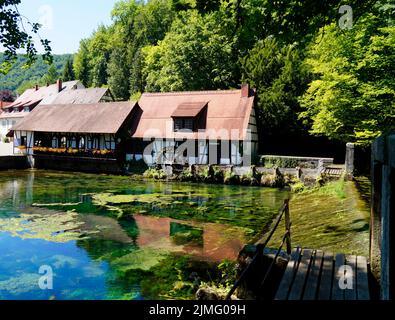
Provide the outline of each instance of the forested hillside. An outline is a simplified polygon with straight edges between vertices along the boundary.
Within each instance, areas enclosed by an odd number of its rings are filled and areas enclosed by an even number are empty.
[[[50,66],[43,61],[41,57],[35,62],[31,68],[24,68],[26,61],[26,57],[19,55],[15,64],[13,65],[11,71],[5,75],[0,74],[0,90],[8,89],[14,91],[15,91],[21,86],[22,92],[25,86],[26,87],[35,82],[40,83],[42,82],[42,78],[49,72]],[[59,75],[61,74],[66,63],[68,59],[72,58],[72,55],[54,55],[54,65],[56,70]],[[2,53],[0,53],[0,65],[2,61],[3,61],[4,57]]]
[[[124,0],[117,3],[112,12],[113,24],[109,26],[99,26],[90,38],[81,41],[80,48],[74,59],[74,69],[77,77],[87,86],[99,86],[108,85],[117,99],[134,98],[144,91],[171,91],[238,88],[242,82],[248,82],[257,89],[261,132],[269,141],[282,137],[290,145],[288,138],[316,136],[323,136],[343,143],[350,141],[366,146],[373,138],[394,126],[395,113],[394,70],[395,61],[394,26],[394,0],[368,1],[344,1],[340,0],[314,1],[222,0],[152,0],[146,1]],[[351,6],[352,12],[339,13],[339,8],[345,4]]]

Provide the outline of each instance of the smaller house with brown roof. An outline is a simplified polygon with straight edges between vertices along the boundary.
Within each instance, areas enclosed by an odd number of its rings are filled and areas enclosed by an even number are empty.
[[[14,146],[34,159],[34,166],[38,168],[66,169],[90,171],[97,171],[100,164],[105,163],[109,166],[102,171],[119,171],[120,167],[116,164],[124,162],[126,155],[126,146],[130,141],[129,129],[132,125],[135,102],[114,102],[112,103],[76,104],[40,106],[34,110],[19,123],[12,128],[15,135]],[[15,146],[15,141],[20,144]]]
[[[9,132],[12,126],[16,124],[20,121],[34,109],[39,106],[58,104],[79,104],[105,102],[114,101],[110,91],[105,88],[92,88],[86,89],[82,83],[78,80],[65,82],[58,80],[56,84],[54,84],[42,87],[37,86],[34,88],[27,90],[11,104],[3,107],[3,112],[0,116],[0,138],[6,136]]]

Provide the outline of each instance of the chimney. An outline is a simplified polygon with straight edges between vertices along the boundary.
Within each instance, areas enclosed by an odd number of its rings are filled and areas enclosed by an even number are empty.
[[[35,86],[35,91],[38,91],[39,89],[39,87],[37,83]]]
[[[58,92],[61,92],[63,88],[62,80],[60,78],[59,80],[58,78],[57,83]]]
[[[250,95],[250,89],[249,84],[243,84],[241,88],[241,97],[246,98],[247,96],[247,99]]]

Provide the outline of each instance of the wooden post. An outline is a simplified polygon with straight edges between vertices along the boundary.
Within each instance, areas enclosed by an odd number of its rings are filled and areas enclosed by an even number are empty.
[[[289,208],[289,199],[288,199],[284,201],[285,219],[285,227],[287,234],[286,238],[287,252],[289,254],[291,254],[292,250],[291,241],[291,224]]]
[[[297,170],[296,175],[297,179],[300,180],[301,180],[302,176],[302,174],[303,174],[301,169],[300,167],[296,167],[296,172]]]
[[[264,247],[264,245],[262,244],[257,244],[256,248],[257,260],[256,260],[259,267],[258,266],[258,270],[262,270],[263,266]]]
[[[346,178],[349,180],[353,180],[354,172],[354,144],[352,143],[347,143],[346,148],[346,157],[345,164]]]

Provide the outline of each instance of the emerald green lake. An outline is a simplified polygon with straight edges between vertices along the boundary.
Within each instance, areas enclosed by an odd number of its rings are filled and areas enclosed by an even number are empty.
[[[157,299],[192,298],[196,282],[209,281],[216,276],[216,265],[225,259],[235,260],[241,248],[261,232],[271,221],[285,198],[289,196],[287,191],[254,187],[249,187],[133,181],[131,177],[124,177],[43,171],[0,171],[0,299]],[[53,272],[53,289],[42,290],[39,286],[41,266],[49,266]]]

